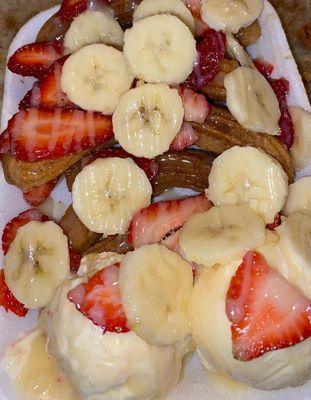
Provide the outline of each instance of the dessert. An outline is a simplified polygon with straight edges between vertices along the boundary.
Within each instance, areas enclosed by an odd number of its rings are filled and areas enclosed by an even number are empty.
[[[60,9],[42,28],[39,41],[25,45],[13,52],[7,64],[11,72],[37,79],[23,97],[0,137],[0,153],[7,182],[16,185],[29,205],[47,211],[47,204],[60,189],[59,183],[65,174],[69,201],[62,219],[31,208],[8,222],[3,233],[4,268],[0,278],[0,306],[22,318],[32,309],[39,309],[39,319],[51,356],[82,399],[155,399],[165,397],[180,379],[184,356],[195,349],[206,369],[229,375],[237,381],[265,390],[278,389],[301,384],[310,378],[310,250],[309,179],[303,179],[293,184],[296,170],[305,166],[310,157],[308,130],[310,115],[307,111],[287,104],[292,85],[263,59],[252,59],[245,46],[259,39],[267,4],[262,1],[187,1],[177,0],[109,1],[63,0]]]

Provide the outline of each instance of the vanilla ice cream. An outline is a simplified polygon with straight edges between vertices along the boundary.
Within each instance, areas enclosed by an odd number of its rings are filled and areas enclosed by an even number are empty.
[[[123,333],[104,332],[101,328],[95,325],[76,309],[75,305],[67,299],[67,293],[84,280],[80,278],[68,281],[58,288],[50,304],[41,314],[41,322],[48,335],[48,347],[51,354],[55,356],[63,370],[78,390],[84,399],[108,400],[153,399],[162,397],[178,382],[183,358],[188,349],[188,342],[180,343],[174,346],[164,346],[160,347],[149,345],[133,332]]]
[[[294,346],[278,350],[267,352],[262,356],[247,362],[238,361],[232,356],[231,323],[227,317],[225,309],[226,294],[231,280],[242,260],[237,260],[226,265],[207,268],[201,273],[193,293],[190,306],[190,312],[193,336],[198,346],[198,353],[206,370],[225,373],[240,382],[264,390],[271,390],[300,385],[311,377],[311,342],[310,338]],[[278,248],[278,235],[268,231],[266,244],[259,250],[265,257],[269,265],[280,273],[306,295],[305,285],[303,279],[299,279],[286,264],[285,260],[281,258],[281,254]]]

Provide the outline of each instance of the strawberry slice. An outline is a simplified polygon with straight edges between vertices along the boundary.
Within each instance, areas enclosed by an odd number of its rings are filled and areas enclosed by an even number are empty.
[[[311,301],[304,296],[278,273],[270,269],[262,255],[258,253],[250,251],[246,255],[232,279],[227,293],[226,304],[226,311],[228,319],[232,322],[231,326],[233,349],[233,354],[236,359],[242,361],[248,361],[261,356],[267,352],[292,346],[303,341],[311,336]]]
[[[38,221],[44,222],[49,220],[49,218],[36,209],[30,209],[21,213],[16,217],[11,220],[11,221],[7,223],[3,231],[2,238],[2,249],[4,254],[6,254],[8,250],[10,245],[14,239],[19,228],[24,225],[33,220]]]
[[[38,206],[44,202],[45,200],[51,193],[55,187],[57,182],[57,178],[53,180],[48,182],[40,186],[36,187],[35,187],[27,192],[23,193],[23,196],[25,200],[29,205],[34,206]]]
[[[6,130],[2,132],[0,136],[0,160],[2,159],[3,155],[9,151],[10,149],[10,141],[9,132]]]
[[[154,159],[140,158],[134,156],[128,153],[121,148],[117,148],[113,147],[114,148],[105,149],[95,153],[90,156],[87,162],[89,164],[99,158],[117,157],[120,158],[131,158],[140,168],[144,170],[149,180],[151,180],[157,175],[159,170],[159,166]]]
[[[268,224],[267,223],[266,228],[270,230],[274,230],[279,226],[280,226],[282,221],[281,217],[282,219],[282,214],[280,213],[278,213],[275,218],[273,222],[273,223]]]
[[[63,58],[55,62],[49,69],[46,75],[39,81],[34,83],[33,87],[25,96],[21,101],[19,105],[19,110],[24,110],[33,107],[40,108],[69,108],[73,109],[78,108],[68,98],[66,94],[61,90],[61,75],[63,66],[68,57],[63,57]]]
[[[166,201],[157,202],[141,210],[134,215],[129,229],[128,240],[131,245],[136,248],[146,244],[158,243],[168,235],[182,226],[194,213],[206,211],[212,206],[212,203],[207,199],[205,194],[180,200]]]
[[[63,0],[61,6],[61,7],[58,13],[58,17],[62,20],[71,21],[77,16],[81,13],[87,10],[89,1],[87,0]]]
[[[202,124],[206,119],[210,111],[211,107],[208,102],[205,96],[202,94],[197,93],[193,90],[188,88],[180,89],[180,94],[182,98],[183,105],[185,113],[184,117],[186,122],[194,122]]]
[[[215,78],[220,69],[220,64],[224,57],[226,46],[226,37],[224,33],[216,31],[212,29],[207,29],[198,40],[197,45],[198,61],[193,71],[181,86],[190,88],[196,91],[200,89]]]
[[[8,287],[5,281],[4,273],[4,269],[0,270],[0,306],[4,308],[6,312],[10,311],[20,317],[24,317],[27,314],[28,310],[25,306],[16,299]]]
[[[186,122],[184,122],[179,132],[175,137],[170,146],[171,149],[176,150],[182,150],[196,143],[199,138],[199,136],[197,133],[193,128],[190,123]]]
[[[60,109],[52,110],[43,110],[33,108],[20,111],[12,117],[8,124],[8,130],[10,135],[11,147],[11,153],[18,159],[32,162],[44,159],[52,159],[74,153],[78,153],[84,150],[106,142],[112,138],[113,134],[111,117],[97,113],[75,110]]]
[[[67,296],[70,301],[75,304],[76,308],[96,325],[102,328],[105,332],[107,331],[121,333],[128,332],[127,321],[123,307],[118,283],[119,277],[119,264],[115,264],[103,269],[94,275],[85,283],[80,284],[70,291]]]
[[[49,68],[54,62],[62,57],[62,44],[56,40],[51,42],[37,42],[25,45],[17,50],[9,59],[8,64],[8,69],[12,72],[24,76],[32,76],[36,78],[40,78],[47,72]]]

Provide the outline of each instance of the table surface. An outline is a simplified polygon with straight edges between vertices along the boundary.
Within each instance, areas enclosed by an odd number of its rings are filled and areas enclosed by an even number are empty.
[[[304,79],[308,92],[311,99],[311,51],[304,48],[297,35],[299,28],[303,25],[311,21],[311,0],[270,0],[277,10],[281,18],[291,46],[294,54],[299,65],[300,72]],[[7,50],[15,34],[22,25],[34,15],[40,11],[59,3],[59,0],[0,0],[0,95],[0,107],[2,102],[3,84]]]

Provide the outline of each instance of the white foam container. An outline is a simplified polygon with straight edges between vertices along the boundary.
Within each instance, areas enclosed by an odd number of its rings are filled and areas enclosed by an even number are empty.
[[[186,400],[190,399],[203,400],[311,400],[311,381],[300,388],[291,388],[279,391],[267,392],[250,389],[234,389],[230,387],[216,385],[215,381],[207,376],[201,367],[197,357],[193,356],[186,364],[183,379],[173,391],[167,396],[167,400]],[[260,18],[260,23],[262,30],[262,37],[256,44],[251,46],[249,50],[253,58],[260,57],[274,65],[273,77],[279,77],[284,76],[290,83],[290,94],[288,100],[288,104],[299,106],[309,111],[311,107],[294,59],[288,45],[287,40],[279,19],[273,7],[265,0],[263,12]],[[34,79],[30,78],[23,78],[6,70],[4,95],[1,119],[1,131],[6,128],[7,122],[18,109],[18,103],[32,86]],[[37,313],[31,312],[24,318],[19,318],[11,314],[6,314],[0,307],[0,359],[8,345],[16,340],[36,324]],[[0,233],[6,222],[28,207],[24,201],[20,190],[6,183],[3,174],[2,168],[0,166]],[[34,41],[39,30],[45,21],[58,10],[56,6],[37,15],[24,25],[13,40],[8,53],[10,55],[18,48],[23,45]],[[52,199],[47,206],[51,210],[51,206],[55,207],[52,211],[57,214],[70,202],[70,197],[62,180],[53,192]],[[0,400],[22,400],[13,390],[10,385],[8,377],[4,371],[0,369]],[[3,255],[0,249],[0,266],[3,262]]]

